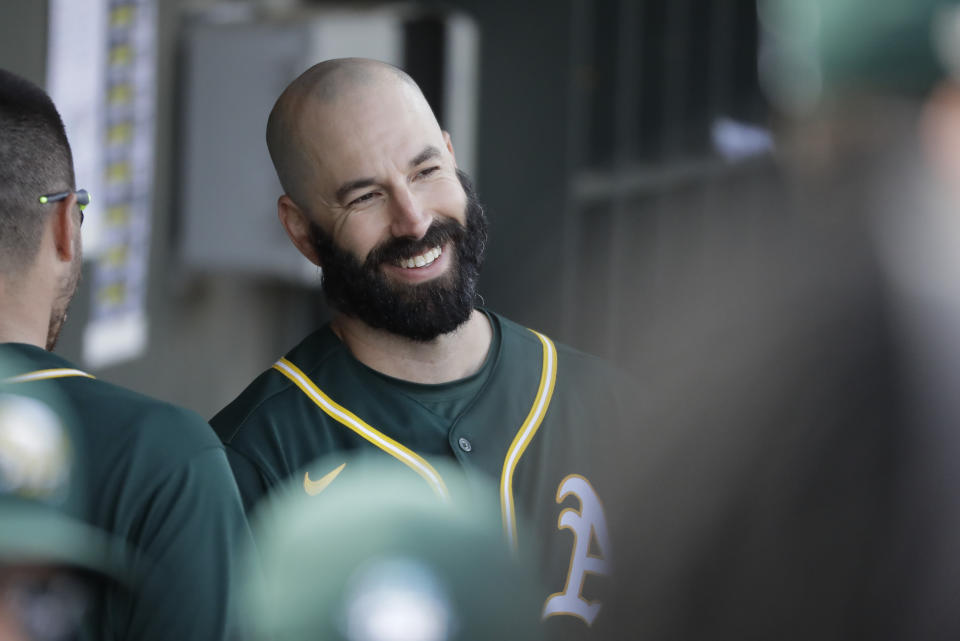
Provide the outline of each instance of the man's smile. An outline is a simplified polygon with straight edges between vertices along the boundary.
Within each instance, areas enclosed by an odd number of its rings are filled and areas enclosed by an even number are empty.
[[[434,262],[442,253],[442,249],[439,245],[419,255],[411,257],[398,259],[395,263],[398,266],[406,269],[419,268],[427,266]]]
[[[414,285],[432,280],[446,273],[451,264],[452,248],[449,244],[435,246],[427,250],[413,250],[421,253],[396,259],[382,264],[382,270],[395,282]]]

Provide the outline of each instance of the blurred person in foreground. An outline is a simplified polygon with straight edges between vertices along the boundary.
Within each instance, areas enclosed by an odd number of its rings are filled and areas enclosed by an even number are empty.
[[[514,556],[503,543],[496,492],[466,481],[453,463],[436,462],[436,469],[446,478],[452,495],[474,497],[470,502],[440,501],[422,480],[385,457],[342,454],[316,462],[316,470],[346,462],[358,472],[339,480],[318,496],[307,496],[295,481],[260,504],[252,518],[258,554],[250,556],[244,613],[249,640],[306,641],[321,639],[332,641],[486,641],[494,638],[533,641],[543,638],[538,609],[540,593],[529,555]]]
[[[69,401],[78,420],[76,439],[87,460],[82,484],[85,498],[65,506],[70,513],[117,538],[133,550],[132,571],[143,575],[135,592],[118,591],[113,585],[98,585],[92,600],[83,639],[194,639],[206,641],[230,637],[232,616],[231,567],[235,551],[249,535],[241,501],[222,447],[209,426],[193,413],[99,380],[51,352],[80,279],[82,206],[89,197],[75,186],[71,152],[59,114],[45,91],[12,73],[0,70],[0,293],[0,357],[15,357],[23,367],[5,380],[28,393],[55,387]]]
[[[825,90],[817,109],[781,124],[775,168],[761,176],[770,199],[750,205],[733,203],[723,219],[696,229],[696,244],[711,251],[709,273],[692,260],[680,271],[672,302],[661,306],[664,319],[659,347],[643,357],[660,376],[651,383],[650,427],[625,446],[638,473],[627,493],[635,509],[619,515],[610,529],[645,544],[627,549],[615,538],[622,579],[611,607],[611,631],[630,639],[857,639],[914,641],[957,638],[960,633],[960,466],[960,205],[959,74],[960,20],[957,2],[833,0],[760,2],[760,20],[792,51],[806,41]],[[779,81],[798,82],[796,74],[780,69]]]
[[[298,479],[305,494],[318,494],[340,474],[353,474],[350,465],[315,471],[307,468],[321,456],[361,449],[392,457],[443,497],[450,494],[435,462],[454,459],[467,474],[497,481],[503,531],[514,548],[524,539],[540,558],[545,587],[540,608],[549,636],[587,634],[602,608],[601,588],[611,569],[603,497],[615,483],[616,473],[605,464],[604,449],[613,447],[623,424],[638,420],[625,412],[622,375],[598,359],[574,351],[478,305],[478,277],[487,238],[487,220],[468,179],[457,168],[452,140],[440,127],[418,86],[400,69],[371,59],[338,59],[316,64],[294,80],[277,100],[267,124],[267,144],[285,194],[278,199],[278,216],[296,249],[321,268],[324,294],[335,311],[333,321],[308,336],[210,421],[223,440],[247,509],[289,477]],[[528,516],[529,527],[518,526],[518,515]]]
[[[130,572],[128,551],[124,543],[66,513],[67,504],[83,493],[83,459],[77,457],[76,443],[71,434],[74,417],[64,399],[59,397],[56,389],[33,389],[32,394],[24,394],[22,386],[0,382],[0,553],[0,638],[4,641],[71,641],[78,638],[96,584],[111,583],[118,590],[127,589],[135,580]],[[0,358],[0,380],[23,370],[7,354]]]

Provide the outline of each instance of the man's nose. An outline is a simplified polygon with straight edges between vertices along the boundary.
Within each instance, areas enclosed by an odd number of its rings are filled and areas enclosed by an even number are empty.
[[[403,237],[422,238],[430,226],[432,217],[420,200],[410,189],[408,185],[404,185],[395,189],[391,203],[391,234],[396,237]]]

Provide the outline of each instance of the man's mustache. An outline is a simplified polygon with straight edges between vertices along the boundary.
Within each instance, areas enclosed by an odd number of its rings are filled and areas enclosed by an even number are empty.
[[[434,221],[422,238],[416,239],[405,237],[392,238],[382,243],[370,251],[364,263],[364,268],[372,270],[385,263],[392,263],[398,260],[421,254],[435,247],[444,245],[450,241],[457,242],[465,235],[466,229],[456,221],[452,219],[447,219],[443,221]]]

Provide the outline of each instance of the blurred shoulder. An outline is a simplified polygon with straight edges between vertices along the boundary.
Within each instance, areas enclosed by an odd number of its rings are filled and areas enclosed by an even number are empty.
[[[70,393],[84,426],[85,431],[107,437],[130,439],[163,446],[167,452],[178,449],[194,450],[220,446],[219,441],[205,420],[196,412],[169,402],[134,391],[119,385],[97,379],[78,379],[70,385]]]

